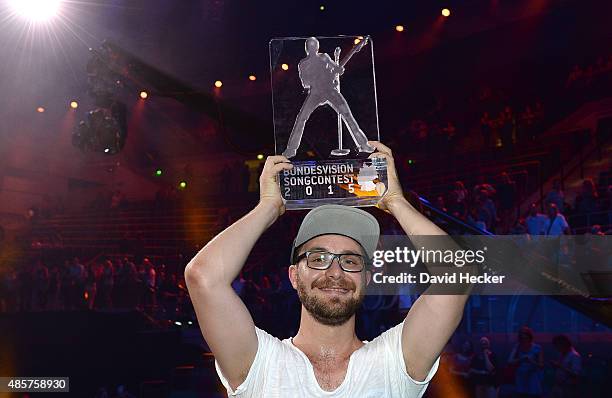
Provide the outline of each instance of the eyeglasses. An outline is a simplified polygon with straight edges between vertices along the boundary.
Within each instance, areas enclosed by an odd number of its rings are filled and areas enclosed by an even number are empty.
[[[341,269],[346,272],[360,272],[364,269],[366,262],[365,256],[350,253],[344,254],[337,254],[324,251],[307,251],[297,257],[297,262],[306,257],[308,267],[317,270],[325,270],[331,267],[333,260],[337,258]]]

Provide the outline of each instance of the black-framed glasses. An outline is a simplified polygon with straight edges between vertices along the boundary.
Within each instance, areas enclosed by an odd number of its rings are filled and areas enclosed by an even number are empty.
[[[338,259],[339,264],[342,270],[346,272],[360,272],[365,268],[366,262],[366,258],[362,255],[350,253],[343,254],[339,254],[322,251],[307,251],[297,257],[297,262],[306,257],[307,262],[306,265],[310,268],[318,270],[326,270],[330,267],[334,259]]]

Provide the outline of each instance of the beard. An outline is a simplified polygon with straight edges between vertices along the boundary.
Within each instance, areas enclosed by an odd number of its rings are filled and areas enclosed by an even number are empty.
[[[340,297],[333,296],[327,300],[318,296],[312,292],[308,293],[305,285],[302,281],[298,271],[297,276],[297,292],[300,300],[305,309],[312,315],[315,320],[322,324],[329,326],[339,326],[345,323],[354,315],[361,305],[364,299],[363,289],[358,297],[351,296],[347,299]],[[317,288],[321,289],[334,287],[339,288],[348,289],[351,293],[356,290],[355,285],[352,281],[343,280],[335,284],[328,281],[317,282],[313,282],[312,288]]]

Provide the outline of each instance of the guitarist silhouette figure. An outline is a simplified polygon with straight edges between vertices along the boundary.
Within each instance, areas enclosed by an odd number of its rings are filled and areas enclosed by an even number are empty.
[[[308,94],[302,106],[292,129],[286,150],[281,154],[289,158],[294,157],[300,144],[306,123],[313,111],[319,107],[328,104],[339,114],[346,125],[352,138],[356,145],[359,152],[372,152],[376,149],[367,143],[368,139],[357,123],[344,96],[339,92],[336,82],[344,72],[344,66],[352,56],[367,44],[367,38],[360,41],[340,63],[335,63],[327,53],[319,53],[319,42],[315,37],[309,37],[305,43],[305,49],[307,56],[298,63],[298,71],[303,87],[308,90]]]

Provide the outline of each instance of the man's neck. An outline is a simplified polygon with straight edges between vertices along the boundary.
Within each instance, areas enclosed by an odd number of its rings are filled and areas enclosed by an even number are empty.
[[[327,352],[342,356],[350,356],[354,351],[363,346],[363,342],[358,339],[355,333],[355,316],[353,315],[348,321],[341,325],[335,326],[331,326],[323,324],[316,320],[312,316],[306,309],[302,308],[300,326],[297,334],[292,341],[299,348],[306,353]]]

